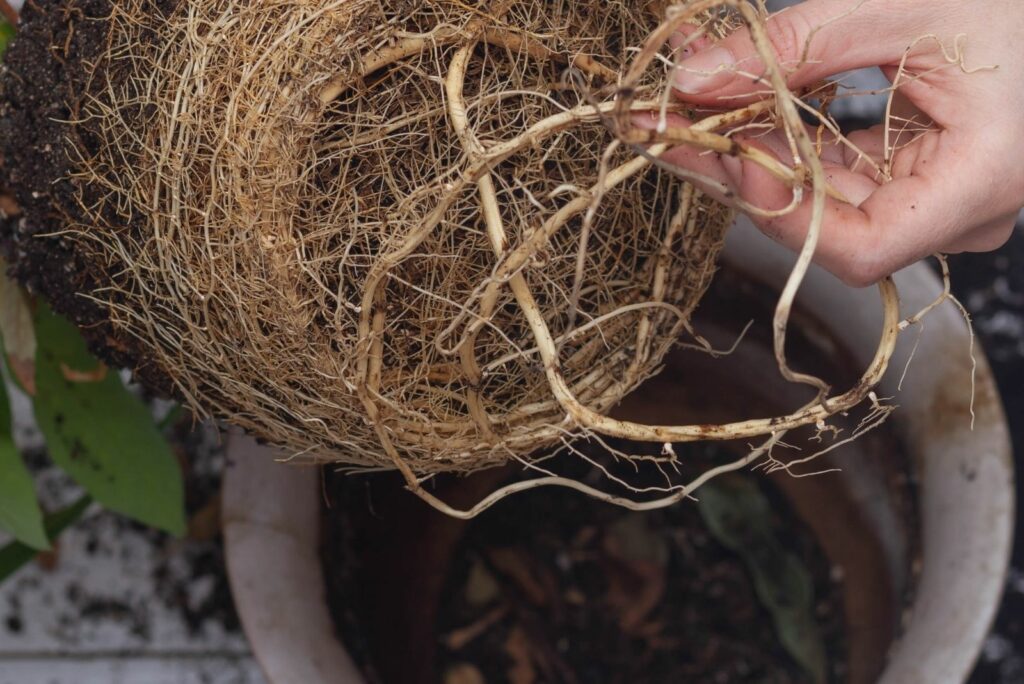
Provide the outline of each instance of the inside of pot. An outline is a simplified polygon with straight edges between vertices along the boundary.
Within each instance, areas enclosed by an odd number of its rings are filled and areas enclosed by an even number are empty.
[[[873,682],[882,669],[912,587],[917,535],[913,501],[913,472],[893,432],[884,425],[791,472],[743,473],[725,478],[671,509],[635,514],[572,492],[544,488],[509,498],[468,523],[442,516],[406,491],[394,475],[327,476],[323,553],[328,595],[340,638],[372,682],[556,681]],[[772,291],[734,272],[722,272],[698,312],[694,327],[717,348],[727,349],[753,320],[741,343],[724,359],[683,347],[669,356],[664,370],[616,409],[621,417],[648,422],[717,422],[743,415],[773,415],[809,400],[808,389],[783,381],[771,353]],[[859,373],[842,344],[805,312],[795,311],[789,354],[803,369],[840,384],[854,382]],[[649,455],[656,464],[661,445],[587,443],[541,464],[586,479],[615,473],[614,449]],[[469,505],[507,481],[532,476],[517,465],[433,481],[436,491],[457,506]],[[674,445],[679,469],[724,462],[750,448],[743,442],[714,446]],[[813,429],[789,435],[783,461],[819,451]],[[657,494],[657,466],[646,483]],[[859,416],[847,416],[849,431]]]

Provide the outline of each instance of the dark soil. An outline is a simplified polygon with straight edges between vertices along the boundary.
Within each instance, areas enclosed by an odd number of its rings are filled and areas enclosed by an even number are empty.
[[[5,189],[12,193],[22,212],[18,219],[7,223],[2,246],[12,264],[11,271],[31,291],[43,294],[53,306],[87,328],[104,318],[96,307],[74,293],[80,291],[96,289],[81,259],[63,240],[41,237],[64,229],[64,216],[75,214],[75,189],[68,177],[72,170],[67,142],[78,98],[88,76],[85,65],[95,63],[107,36],[103,18],[110,12],[109,0],[72,0],[66,3],[48,0],[27,3],[18,31],[6,54],[0,93],[0,127]]]
[[[793,683],[811,681],[781,646],[769,612],[760,602],[741,558],[714,540],[693,503],[638,515],[576,493],[542,489],[511,497],[468,524],[455,521],[440,523],[448,530],[425,555],[410,548],[399,568],[380,567],[376,548],[401,541],[409,524],[424,532],[414,521],[435,514],[418,501],[405,502],[403,515],[392,515],[394,502],[413,497],[401,491],[393,475],[328,478],[325,535],[325,564],[331,609],[342,639],[374,681],[389,683],[447,682],[721,682]],[[830,577],[830,566],[808,531],[775,491],[765,491],[773,500],[774,530],[814,577],[817,623],[827,646],[832,680],[845,680],[841,587]],[[400,640],[408,621],[423,623],[403,635],[426,640],[433,653],[425,655]],[[410,616],[402,584],[418,586],[420,606]],[[381,644],[378,640],[390,627],[393,637]],[[455,551],[451,562],[437,556]],[[433,577],[425,583],[417,576],[423,572]]]
[[[74,146],[88,151],[94,143],[87,121],[75,125],[80,100],[89,89],[94,70],[105,66],[100,52],[107,45],[111,0],[29,0],[23,8],[17,34],[7,50],[0,78],[0,194],[12,199],[17,211],[0,211],[0,249],[9,263],[10,274],[81,328],[93,352],[115,367],[131,368],[149,386],[170,394],[165,376],[143,355],[133,352],[133,340],[123,338],[110,326],[105,310],[87,297],[110,279],[67,240],[55,235],[72,224],[91,225],[87,210],[100,190],[71,178]],[[174,4],[173,0],[152,3],[154,13]],[[124,219],[109,215],[112,225],[119,225]]]
[[[599,505],[576,494],[557,498],[536,493],[503,508],[469,528],[442,602],[439,633],[451,636],[485,619],[501,606],[511,606],[508,616],[464,647],[449,637],[441,654],[445,673],[466,662],[477,664],[487,681],[514,681],[533,671],[537,681],[594,682],[797,682],[809,679],[783,650],[766,609],[759,602],[750,577],[739,558],[711,538],[695,507],[685,505],[642,516]],[[842,618],[838,590],[829,580],[828,565],[806,531],[784,508],[778,508],[777,532],[786,536],[807,567],[816,569],[819,624],[831,645],[835,672],[843,672]],[[489,576],[498,580],[497,596],[489,601],[479,596],[479,578]],[[668,558],[657,558],[663,549]]]

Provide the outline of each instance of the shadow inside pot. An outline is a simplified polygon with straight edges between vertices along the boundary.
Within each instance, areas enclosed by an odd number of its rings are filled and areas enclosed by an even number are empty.
[[[845,639],[846,681],[855,684],[874,682],[884,667],[886,655],[896,636],[912,580],[917,532],[913,513],[912,470],[893,433],[885,425],[829,452],[799,472],[833,471],[811,477],[796,478],[784,472],[767,476],[812,535],[834,569],[841,571]],[[358,620],[360,625],[346,631],[346,647],[359,659],[370,662],[382,682],[423,683],[439,681],[437,621],[444,588],[453,567],[453,558],[469,524],[438,513],[401,488],[399,479],[382,475],[365,484],[367,506],[348,506],[345,522],[357,535],[327,533],[323,542],[328,591],[334,604],[351,603],[352,610],[335,611],[335,621]],[[771,320],[775,297],[772,291],[727,270],[721,273],[697,314],[694,327],[718,349],[729,348],[749,321],[755,321],[745,338],[728,357],[715,359],[703,352],[678,348],[666,360],[664,370],[625,400],[614,413],[621,418],[660,424],[711,423],[784,413],[814,398],[812,389],[786,382],[779,373],[771,349]],[[816,320],[795,310],[788,351],[800,371],[812,373],[845,387],[856,381],[858,370],[840,341],[830,337]],[[466,508],[509,479],[522,477],[521,467],[506,467],[480,472],[468,477],[437,478],[435,493],[456,506]],[[814,429],[790,432],[785,442],[803,450],[788,457],[808,455],[828,445],[816,443]],[[345,583],[358,585],[358,596],[337,596],[337,588]],[[860,416],[850,415],[837,421],[849,434]],[[750,447],[745,443],[730,443],[725,446],[738,456]],[[345,563],[351,556],[359,559],[358,570]],[[351,634],[363,634],[363,643],[352,643]],[[347,492],[359,492],[359,485],[350,483]]]

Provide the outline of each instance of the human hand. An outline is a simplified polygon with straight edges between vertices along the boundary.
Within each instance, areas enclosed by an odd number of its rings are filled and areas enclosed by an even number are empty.
[[[993,250],[1007,241],[1024,201],[1024,46],[1024,3],[1019,0],[808,0],[771,16],[766,32],[791,89],[802,88],[849,69],[877,66],[898,85],[888,122],[850,135],[848,145],[827,134],[819,151],[829,184],[849,202],[829,198],[815,260],[851,285],[866,286],[930,254]],[[677,97],[701,107],[733,108],[771,94],[759,77],[765,70],[745,28],[718,42],[676,34],[672,47],[696,53],[680,61],[674,76]],[[791,204],[793,190],[755,163],[682,145],[661,155],[665,161],[714,179],[756,207],[775,211]],[[806,198],[795,210],[775,218],[751,217],[763,232],[793,249],[801,247],[810,220],[810,198]],[[792,165],[792,153],[782,130],[766,134],[735,137]],[[637,124],[652,129],[656,121],[640,119]]]

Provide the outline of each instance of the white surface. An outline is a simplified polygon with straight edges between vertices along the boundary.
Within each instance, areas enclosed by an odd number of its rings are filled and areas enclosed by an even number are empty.
[[[122,656],[110,654],[99,654],[92,660],[78,656],[66,658],[49,657],[42,659],[30,656],[0,660],[0,684],[52,684],[56,682],[72,684],[258,684],[263,680],[253,659],[219,655],[199,655],[186,653],[166,656]]]
[[[113,514],[100,512],[63,534],[55,567],[49,571],[33,563],[0,586],[0,684],[263,684],[243,634],[228,631],[215,620],[204,621],[197,631],[190,629],[180,610],[161,596],[155,574],[162,562],[175,591],[183,591],[183,600],[194,607],[203,601],[213,584],[210,577],[191,578],[186,556],[176,542],[165,546],[154,545],[152,535],[135,529]],[[16,621],[21,628],[15,632],[9,628]]]
[[[0,684],[264,684],[243,633],[226,628],[218,614],[202,608],[219,584],[223,588],[223,572],[209,556],[215,541],[174,540],[131,524],[125,518],[92,507],[85,518],[62,535],[51,568],[32,562],[0,586]],[[75,500],[80,490],[55,468],[47,467],[37,451],[32,462],[41,499],[50,510]],[[220,468],[215,431],[211,429],[191,466],[198,475]],[[39,446],[25,403],[15,400],[15,429],[22,445]]]

